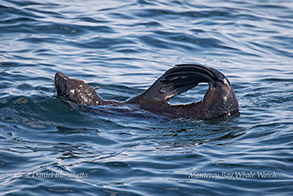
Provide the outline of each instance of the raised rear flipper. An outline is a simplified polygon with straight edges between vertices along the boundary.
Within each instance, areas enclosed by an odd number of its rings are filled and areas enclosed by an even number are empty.
[[[223,83],[228,81],[224,75],[216,70],[212,68],[201,65],[193,64],[180,64],[166,71],[160,78],[155,81],[153,85],[142,94],[143,96],[159,102],[164,102],[171,98],[192,88],[198,85],[198,83],[204,82],[209,83],[215,84],[217,82],[221,82]]]
[[[141,94],[127,101],[127,103],[137,103],[144,109],[177,117],[182,117],[199,118],[203,119],[217,117],[231,112],[238,111],[238,102],[227,78],[220,72],[212,68],[201,65],[193,64],[180,64],[168,70],[157,80],[154,83],[151,87]],[[167,100],[196,86],[202,82],[209,83],[209,88],[203,100],[199,102],[185,105],[169,105]]]

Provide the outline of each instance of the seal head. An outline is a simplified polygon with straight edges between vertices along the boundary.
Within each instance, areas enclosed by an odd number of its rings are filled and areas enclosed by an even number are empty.
[[[55,83],[55,88],[57,92],[57,95],[67,98],[69,100],[79,104],[88,105],[97,105],[102,104],[103,100],[102,99],[99,95],[97,95],[96,91],[92,88],[86,83],[84,81],[76,79],[72,79],[60,72],[57,72],[54,79]]]

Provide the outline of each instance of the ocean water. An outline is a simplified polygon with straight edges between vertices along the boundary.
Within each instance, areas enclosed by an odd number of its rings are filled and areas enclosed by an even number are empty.
[[[293,195],[293,189],[293,12],[293,4],[291,0],[278,1],[274,0],[248,1],[232,0],[227,1],[213,0],[131,0],[119,1],[115,0],[99,1],[80,0],[64,1],[50,0],[36,1],[0,0],[0,195],[107,195],[111,196],[132,195]],[[147,89],[166,70],[181,63],[200,63],[220,70],[228,77],[232,84],[240,105],[240,116],[227,119],[203,121],[197,120],[169,119],[144,111],[133,111],[129,108],[122,108],[120,112],[108,112],[102,109],[96,113],[89,113],[64,102],[55,95],[53,77],[58,70],[72,77],[81,79],[93,86],[102,86],[97,91],[105,99],[125,100]],[[173,99],[173,103],[186,103],[201,99],[207,89],[207,85],[202,85]]]

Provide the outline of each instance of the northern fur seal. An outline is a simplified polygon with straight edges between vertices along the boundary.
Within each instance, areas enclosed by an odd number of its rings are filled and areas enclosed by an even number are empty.
[[[90,87],[88,84],[81,80],[75,79],[71,79],[62,73],[57,72],[55,76],[55,86],[58,96],[62,96],[69,100],[78,104],[89,105],[105,105],[110,104],[114,106],[129,104],[137,104],[142,109],[167,116],[178,118],[210,119],[223,116],[230,116],[231,114],[238,113],[239,109],[238,102],[228,79],[220,72],[210,67],[193,64],[180,64],[166,71],[160,78],[156,80],[152,86],[141,94],[134,97],[124,102],[103,100],[96,92],[94,88]],[[201,82],[205,82],[209,84],[209,88],[206,93],[203,100],[185,105],[170,105],[167,100],[196,86]]]

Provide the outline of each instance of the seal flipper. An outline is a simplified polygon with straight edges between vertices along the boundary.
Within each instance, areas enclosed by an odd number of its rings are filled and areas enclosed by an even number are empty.
[[[189,90],[198,85],[198,83],[205,82],[214,84],[217,81],[223,81],[225,78],[225,76],[216,70],[205,66],[194,64],[180,64],[166,71],[160,78],[155,81],[153,85],[142,94],[140,96],[144,97],[157,102],[161,102],[166,103],[168,99],[169,99],[177,95]],[[132,99],[128,101],[131,102]]]
[[[209,119],[238,112],[238,102],[227,78],[220,72],[212,68],[195,64],[180,64],[166,71],[151,87],[141,94],[127,101],[127,103],[139,104],[141,108],[157,113],[160,113],[168,116],[192,118],[205,119]],[[203,100],[189,104],[183,105],[170,105],[167,100],[196,86],[202,82],[209,83],[209,88],[205,95]]]

